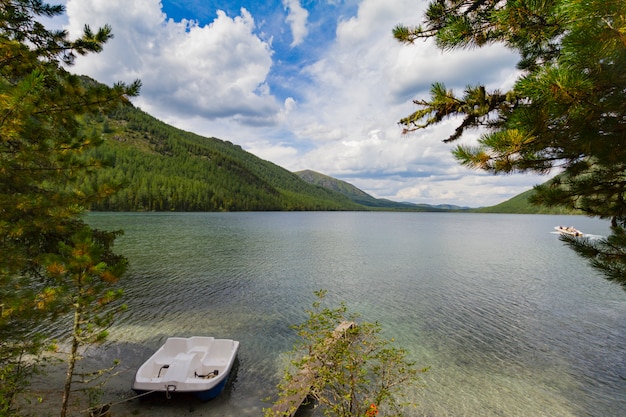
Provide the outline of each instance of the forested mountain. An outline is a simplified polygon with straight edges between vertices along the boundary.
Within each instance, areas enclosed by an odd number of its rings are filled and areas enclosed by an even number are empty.
[[[317,172],[309,170],[295,172],[301,178],[307,182],[324,187],[342,194],[354,202],[372,209],[387,209],[417,211],[441,211],[464,210],[468,208],[451,205],[439,205],[417,204],[405,202],[397,202],[386,199],[378,199],[370,195],[351,184]]]
[[[346,182],[309,170],[292,173],[270,162],[261,159],[228,141],[204,137],[175,128],[128,104],[109,114],[82,120],[84,133],[91,137],[102,137],[104,143],[88,152],[87,156],[108,165],[103,169],[98,169],[82,179],[81,187],[92,190],[97,189],[101,184],[114,183],[120,186],[119,192],[92,206],[91,210],[110,211],[218,211],[369,210],[446,211],[467,210],[460,206],[416,204],[376,198]],[[539,209],[528,202],[529,191],[498,205],[471,211],[509,213],[540,213],[563,214],[547,208]]]
[[[103,137],[103,144],[89,152],[87,156],[106,163],[109,167],[96,170],[90,175],[83,178],[81,186],[91,190],[110,182],[122,185],[121,189],[104,201],[94,205],[91,210],[124,211],[235,211],[292,210],[358,210],[364,208],[341,194],[303,181],[295,174],[245,151],[240,147],[229,142],[214,138],[207,138],[172,127],[131,106],[125,106],[105,116],[83,120],[85,132],[92,137]]]

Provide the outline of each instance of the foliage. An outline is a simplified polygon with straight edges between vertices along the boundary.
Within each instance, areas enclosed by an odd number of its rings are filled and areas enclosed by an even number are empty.
[[[561,169],[563,174],[553,181],[535,187],[534,204],[578,210],[590,216],[611,220],[614,234],[619,237],[626,225],[626,102],[624,96],[626,82],[626,3],[620,0],[551,0],[541,1],[519,0],[438,0],[430,3],[425,18],[425,26],[413,28],[399,26],[394,29],[394,36],[402,42],[411,43],[418,39],[434,38],[439,48],[478,47],[493,43],[501,43],[521,54],[518,64],[521,74],[511,91],[487,91],[483,85],[468,86],[460,97],[440,83],[432,85],[430,100],[416,100],[419,109],[399,122],[406,132],[422,129],[452,117],[460,117],[461,121],[454,133],[443,142],[457,141],[468,129],[483,129],[477,146],[458,145],[452,152],[461,164],[495,173],[528,172],[546,173],[555,168]],[[580,240],[574,248],[585,245],[590,251],[578,251],[603,273],[626,286],[626,275],[616,279],[613,270],[623,270],[626,265],[626,247],[612,246],[608,253],[606,245]],[[611,261],[597,263],[598,257]]]
[[[599,239],[590,244],[588,239],[577,239],[573,237],[565,235],[561,239],[565,241],[580,255],[591,260],[592,266],[604,272],[605,277],[609,280],[621,285],[626,288],[625,278],[626,274],[626,265],[622,260],[624,256],[624,248],[626,248],[626,231],[620,227],[614,227],[611,235],[605,238]],[[619,260],[617,263],[616,258]]]
[[[126,259],[112,252],[111,247],[117,233],[111,232],[94,231],[86,226],[72,235],[69,243],[62,242],[58,253],[48,255],[45,263],[47,273],[56,285],[47,288],[54,296],[64,298],[63,305],[71,306],[73,321],[70,339],[70,350],[67,361],[68,365],[63,394],[61,416],[64,417],[67,413],[76,363],[80,360],[79,349],[84,346],[104,340],[107,334],[106,329],[112,324],[114,317],[123,307],[115,304],[120,299],[123,293],[114,286],[126,268]]]
[[[494,206],[484,207],[469,210],[472,212],[483,213],[503,213],[526,214],[538,214],[561,215],[579,215],[583,214],[582,212],[569,208],[561,206],[551,207],[549,206],[533,204],[531,201],[535,198],[536,192],[534,189],[530,189],[505,201]]]
[[[316,375],[310,393],[319,403],[325,416],[348,417],[383,415],[403,416],[405,407],[414,405],[408,399],[408,395],[419,380],[419,374],[427,369],[419,369],[408,359],[406,350],[392,346],[392,342],[381,337],[381,326],[376,323],[360,323],[346,330],[344,337],[336,337],[334,331],[340,323],[355,321],[357,317],[348,313],[346,306],[342,303],[339,308],[333,309],[322,306],[326,291],[318,291],[312,309],[307,311],[309,317],[307,321],[294,327],[301,341],[294,347],[293,369],[287,370],[283,381],[279,386],[282,398],[293,393],[291,386],[300,369],[313,368]],[[266,416],[272,416],[271,410],[266,410]]]
[[[38,20],[39,15],[51,17],[62,13],[64,7],[47,5],[40,0],[2,0],[0,4],[0,254],[0,393],[2,413],[6,415],[18,414],[15,405],[15,395],[25,388],[34,362],[26,359],[42,352],[44,336],[41,324],[59,317],[72,307],[65,302],[67,293],[57,291],[58,285],[46,269],[48,257],[61,253],[63,246],[71,243],[71,237],[86,227],[78,216],[85,208],[114,190],[105,184],[88,192],[78,188],[76,181],[101,165],[98,161],[82,157],[83,151],[97,144],[96,138],[81,133],[77,115],[109,111],[127,101],[126,97],[138,94],[139,81],[129,86],[120,83],[111,88],[101,85],[83,83],[81,79],[68,73],[61,65],[71,65],[76,55],[100,51],[103,45],[111,36],[110,28],[106,26],[95,32],[86,26],[82,37],[72,41],[64,31],[48,31]],[[64,291],[73,291],[72,286],[65,286]]]
[[[214,138],[207,138],[177,129],[162,122],[135,108],[128,106],[109,112],[106,116],[83,118],[83,130],[103,138],[102,145],[91,150],[88,155],[99,160],[107,161],[110,167],[83,179],[81,186],[88,190],[98,188],[100,183],[116,183],[125,186],[117,193],[92,205],[91,209],[110,211],[254,211],[277,210],[357,210],[362,208],[341,194],[306,183],[296,175],[267,161],[262,160],[231,143]]]

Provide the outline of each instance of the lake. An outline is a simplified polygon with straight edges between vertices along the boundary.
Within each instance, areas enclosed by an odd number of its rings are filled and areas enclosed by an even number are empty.
[[[513,215],[455,213],[304,212],[269,212],[265,213],[90,213],[86,219],[97,228],[126,231],[116,242],[116,251],[129,257],[131,267],[122,282],[129,308],[112,328],[106,356],[119,356],[129,369],[126,377],[129,388],[133,370],[170,336],[209,335],[241,341],[236,377],[225,393],[212,402],[193,404],[194,415],[221,416],[260,416],[281,377],[296,336],[289,326],[303,321],[318,289],[326,289],[331,308],[344,301],[351,312],[360,313],[364,321],[381,323],[384,335],[407,349],[420,366],[430,366],[414,396],[420,407],[408,413],[413,416],[469,416],[484,417],[507,416],[624,416],[626,408],[626,291],[606,281],[553,234],[554,225],[574,226],[587,234],[607,235],[609,223],[580,216]],[[139,415],[154,413],[179,415],[189,411],[189,403],[134,403]]]

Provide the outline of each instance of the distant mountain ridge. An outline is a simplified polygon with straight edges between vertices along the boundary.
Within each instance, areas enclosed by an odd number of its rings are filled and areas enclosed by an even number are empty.
[[[440,211],[451,211],[466,210],[469,208],[452,205],[438,205],[418,204],[406,202],[397,202],[386,199],[378,199],[370,195],[351,184],[335,178],[310,170],[297,171],[296,174],[306,182],[326,188],[342,194],[351,200],[356,203],[372,209],[406,210],[409,211],[429,211],[433,212]]]
[[[378,199],[370,195],[351,184],[329,176],[310,170],[303,170],[295,173],[309,183],[324,187],[342,194],[357,203],[372,209],[378,209],[440,212],[461,211],[480,213],[525,214],[574,215],[583,213],[562,208],[552,208],[532,205],[529,200],[535,190],[528,190],[522,193],[494,206],[475,208],[444,204],[437,205],[419,204],[404,202],[397,202],[385,199]]]

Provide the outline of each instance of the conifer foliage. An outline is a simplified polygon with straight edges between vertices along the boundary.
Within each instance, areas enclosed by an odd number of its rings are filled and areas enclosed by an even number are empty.
[[[609,279],[626,286],[626,246],[623,239],[626,222],[626,16],[626,2],[619,0],[435,0],[430,3],[423,26],[414,27],[398,26],[393,31],[396,38],[404,44],[431,37],[442,50],[501,43],[520,54],[518,68],[521,74],[511,91],[487,91],[483,85],[468,86],[460,96],[440,82],[432,86],[430,99],[414,100],[419,109],[399,122],[406,132],[422,129],[452,117],[459,117],[461,121],[453,134],[445,142],[457,141],[468,129],[480,129],[484,132],[475,146],[459,145],[452,152],[461,164],[497,174],[519,172],[547,173],[556,168],[563,173],[546,184],[535,187],[534,203],[553,207],[558,206],[580,210],[588,215],[611,220],[612,236],[598,241],[564,238],[578,253],[585,257]]]
[[[27,384],[31,361],[24,361],[25,354],[39,354],[42,348],[41,335],[37,330],[43,321],[56,318],[79,306],[73,293],[77,291],[75,267],[81,249],[99,254],[82,264],[90,277],[112,286],[123,269],[124,261],[110,252],[114,234],[90,230],[78,216],[89,205],[113,191],[106,185],[87,193],[74,185],[77,180],[99,166],[98,161],[82,158],[81,153],[98,143],[97,139],[80,133],[77,116],[108,111],[126,102],[128,97],[137,94],[140,86],[138,81],[128,85],[120,83],[110,88],[99,84],[87,84],[64,69],[64,65],[71,65],[77,54],[97,53],[111,36],[111,28],[106,26],[94,32],[86,25],[82,38],[71,41],[65,31],[49,31],[39,22],[39,17],[53,17],[63,12],[63,5],[51,6],[39,0],[0,0],[0,326],[0,415],[17,415],[15,397]],[[81,236],[96,234],[99,238],[79,241]],[[94,286],[105,295],[109,291],[99,286]]]
[[[292,353],[294,358],[279,385],[280,397],[277,403],[287,402],[302,389],[302,376],[314,374],[313,378],[305,378],[311,385],[304,386],[321,409],[321,414],[327,417],[345,417],[404,416],[417,405],[411,401],[412,392],[421,384],[420,377],[429,368],[419,368],[408,356],[407,351],[396,346],[393,340],[387,340],[381,336],[382,329],[379,323],[357,322],[358,315],[350,313],[344,303],[334,309],[323,306],[327,290],[315,291],[316,298],[311,310],[307,310],[308,318],[303,324],[292,326],[297,332],[299,340]],[[290,409],[286,413],[280,408],[265,410],[265,417],[292,415],[295,410]]]

